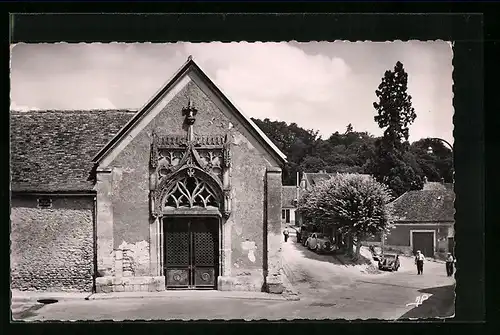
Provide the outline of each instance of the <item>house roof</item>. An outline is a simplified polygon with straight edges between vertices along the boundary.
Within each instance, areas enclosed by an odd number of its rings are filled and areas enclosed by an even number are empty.
[[[294,204],[294,200],[298,199],[297,198],[297,187],[295,186],[282,186],[282,208],[290,208],[295,207]]]
[[[10,116],[11,164],[11,190],[19,192],[45,192],[88,191],[92,190],[92,182],[87,180],[93,167],[92,157],[101,148],[117,133],[136,112],[131,110],[95,110],[79,111],[29,111],[25,112],[11,111]]]
[[[423,187],[423,190],[445,190],[446,188],[446,187],[443,183],[437,182],[426,182]]]
[[[326,173],[320,172],[318,173],[304,173],[304,177],[309,185],[313,186],[320,182],[328,179],[332,176],[336,174],[334,173]]]
[[[433,189],[431,190],[420,190],[407,192],[395,200],[389,205],[393,212],[396,222],[450,222],[454,221],[454,203],[455,195],[453,191],[448,189]]]
[[[306,178],[307,182],[309,185],[314,186],[320,182],[326,180],[330,179],[333,176],[337,174],[338,173],[336,173],[317,172],[319,173],[304,173],[304,177]],[[367,174],[360,174],[363,176],[370,176]]]
[[[165,83],[156,93],[136,114],[118,133],[118,134],[109,141],[96,155],[92,160],[98,164],[116,144],[119,140],[125,136],[134,126],[138,122],[143,118],[145,114],[153,108],[170,89],[191,71],[194,71],[229,108],[241,122],[245,124],[255,138],[263,144],[264,148],[270,152],[279,162],[286,163],[286,155],[282,153],[279,149],[249,117],[242,113],[201,69],[194,61],[190,55],[187,60],[173,76],[170,80]]]

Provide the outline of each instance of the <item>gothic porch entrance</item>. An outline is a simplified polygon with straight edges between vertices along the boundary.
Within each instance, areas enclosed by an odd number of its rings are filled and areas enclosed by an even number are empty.
[[[167,289],[217,289],[217,282],[219,263],[219,219],[214,217],[167,217],[163,219],[164,231],[164,272]]]

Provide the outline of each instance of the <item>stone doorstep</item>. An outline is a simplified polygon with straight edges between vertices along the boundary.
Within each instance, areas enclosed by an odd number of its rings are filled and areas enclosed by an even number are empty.
[[[261,300],[270,300],[281,301],[290,300],[284,295],[271,294],[262,292],[238,291],[213,291],[191,290],[183,290],[175,291],[150,292],[123,292],[101,293],[97,293],[90,296],[88,300],[122,299],[133,298],[151,298],[174,299],[187,298],[210,299],[238,299]]]

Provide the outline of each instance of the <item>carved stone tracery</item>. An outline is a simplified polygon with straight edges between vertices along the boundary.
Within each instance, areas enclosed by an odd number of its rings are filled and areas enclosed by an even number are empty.
[[[153,133],[150,158],[151,178],[155,181],[150,183],[151,210],[153,216],[157,217],[162,215],[165,211],[183,208],[218,208],[226,218],[230,215],[230,185],[229,178],[230,156],[230,145],[228,136],[210,136],[196,137],[191,140],[178,136],[159,136]]]

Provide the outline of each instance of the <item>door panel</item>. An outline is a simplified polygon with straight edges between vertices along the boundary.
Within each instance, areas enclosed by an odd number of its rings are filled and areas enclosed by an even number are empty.
[[[165,254],[166,282],[168,286],[177,287],[184,287],[189,285],[190,256],[189,253],[190,246],[189,239],[189,234],[187,222],[180,222],[177,220],[165,223]]]
[[[213,222],[201,221],[193,221],[191,225],[193,249],[194,250],[193,257],[194,281],[194,285],[199,286],[203,286],[214,287],[216,282],[215,279],[216,255],[218,251],[217,235],[213,228]]]
[[[433,257],[434,255],[434,234],[431,232],[414,232],[412,233],[413,239],[413,251],[415,252],[419,249],[425,257]]]
[[[165,270],[166,284],[167,288],[187,288],[214,289],[216,286],[216,278],[218,274],[218,220],[213,218],[185,218],[181,219],[169,219],[165,220],[165,256]]]

